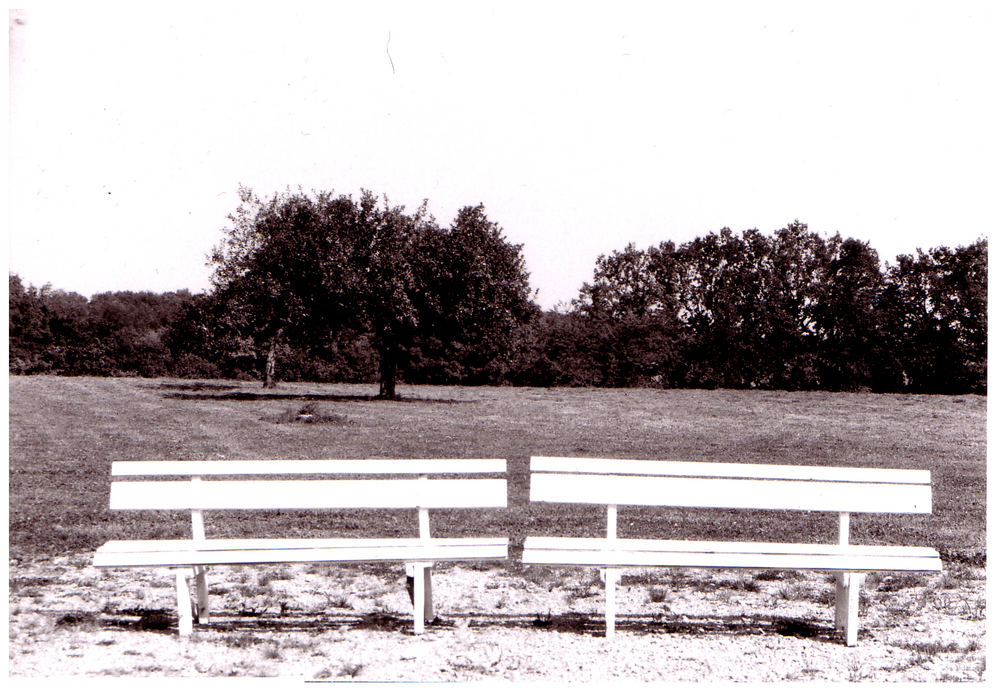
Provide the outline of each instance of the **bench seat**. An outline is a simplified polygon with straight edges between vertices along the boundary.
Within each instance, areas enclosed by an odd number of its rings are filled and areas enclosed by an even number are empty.
[[[606,508],[606,534],[600,538],[526,536],[521,560],[524,564],[567,565],[598,568],[605,585],[606,636],[615,635],[615,585],[623,569],[633,567],[807,570],[827,571],[835,574],[835,627],[843,630],[846,645],[857,645],[861,584],[867,571],[941,572],[942,564],[937,550],[929,547],[851,545],[849,516],[853,513],[929,513],[932,509],[930,473],[925,470],[708,462],[544,457],[532,457],[530,465],[530,500],[534,503],[571,504],[583,511],[594,506]],[[803,511],[836,516],[839,542],[814,544],[747,541],[711,541],[682,538],[618,538],[618,506],[674,508],[730,509],[756,511]],[[762,524],[780,537],[783,528],[760,515]]]
[[[560,537],[528,537],[525,541],[522,559],[525,563],[556,565],[573,565],[617,568],[640,567],[669,567],[841,571],[919,571],[936,572],[943,568],[936,549],[925,547],[707,541],[683,540],[574,538]]]
[[[235,565],[281,563],[361,562],[405,561],[414,562],[500,560],[507,558],[508,540],[504,538],[448,538],[425,540],[417,538],[384,539],[376,538],[225,539],[212,538],[203,540],[110,540],[96,551],[93,564],[97,567],[175,567],[194,565]]]
[[[208,572],[212,566],[296,563],[355,563],[399,561],[405,563],[413,605],[414,633],[423,633],[426,618],[433,618],[431,571],[435,561],[506,560],[508,538],[435,537],[431,534],[431,509],[505,508],[507,503],[506,459],[379,459],[363,460],[119,461],[112,463],[109,508],[120,511],[189,511],[191,539],[166,539],[110,540],[95,551],[93,565],[103,568],[170,568],[175,572],[180,635],[192,634],[195,613],[200,624],[208,621]],[[297,510],[337,514],[350,509],[414,511],[416,537],[347,537],[227,538],[206,536],[206,514],[223,509],[244,515],[263,510]],[[194,609],[190,600],[190,580],[196,582]]]

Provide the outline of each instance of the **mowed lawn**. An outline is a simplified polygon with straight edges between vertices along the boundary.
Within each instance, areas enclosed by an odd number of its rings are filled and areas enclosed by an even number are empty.
[[[432,531],[513,537],[513,559],[525,534],[598,534],[605,520],[599,507],[528,506],[527,469],[530,455],[572,456],[931,469],[934,487],[934,513],[930,516],[859,516],[852,524],[853,543],[915,543],[937,547],[948,560],[982,563],[986,549],[986,398],[979,396],[923,396],[856,393],[400,386],[401,401],[375,401],[376,386],[294,383],[265,392],[257,382],[10,376],[9,557],[28,558],[91,550],[110,538],[182,537],[189,527],[182,513],[113,513],[107,509],[110,461],[134,459],[285,459],[494,457],[508,460],[509,507],[503,510],[442,512],[432,516]],[[732,512],[623,508],[618,516],[621,536],[835,541],[837,523],[833,514]],[[209,535],[376,534],[416,535],[416,520],[408,514],[379,511],[336,514],[273,512],[248,517],[222,513],[208,515]],[[294,421],[293,413],[308,403],[329,420],[310,424]]]

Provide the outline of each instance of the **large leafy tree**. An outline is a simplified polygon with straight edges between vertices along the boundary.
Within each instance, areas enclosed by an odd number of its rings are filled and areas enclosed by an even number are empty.
[[[575,305],[582,317],[588,332],[589,351],[600,364],[600,375],[595,384],[618,386],[634,386],[656,382],[665,382],[678,367],[677,349],[682,337],[677,293],[680,268],[677,251],[673,243],[666,242],[643,251],[630,244],[625,249],[598,258],[593,282],[585,284]]]
[[[506,241],[501,227],[487,217],[482,204],[461,209],[447,230],[430,223],[420,225],[412,249],[415,292],[411,299],[418,328],[409,346],[409,370],[424,382],[456,382],[479,383],[499,380],[510,367],[517,329],[537,316],[537,307],[530,300],[530,288],[520,246]]]
[[[216,298],[226,306],[225,321],[226,333],[232,337],[243,337],[250,340],[256,353],[266,355],[263,368],[265,388],[274,386],[277,352],[285,340],[302,340],[316,337],[318,326],[324,317],[321,310],[329,310],[326,275],[331,258],[330,245],[336,240],[327,233],[315,201],[300,192],[277,195],[264,203],[247,188],[240,188],[241,205],[230,218],[232,226],[227,229],[223,242],[214,249],[211,258],[214,269],[212,280]]]
[[[986,392],[987,320],[987,241],[982,239],[971,245],[954,249],[941,247],[928,251],[918,250],[915,255],[899,255],[895,265],[889,268],[883,300],[883,311],[895,344],[897,365],[900,369],[901,388],[927,392]]]
[[[869,384],[882,377],[879,372],[883,370],[887,349],[891,349],[890,340],[883,330],[880,303],[884,281],[877,253],[865,243],[851,238],[841,241],[838,236],[830,241],[831,255],[821,283],[817,286],[815,306],[812,311],[818,336],[817,360],[821,378],[825,388],[853,390]]]
[[[411,214],[366,190],[356,200],[346,195],[287,193],[262,204],[249,190],[240,190],[243,202],[223,240],[212,256],[216,295],[231,306],[229,324],[233,332],[251,337],[259,353],[266,353],[265,386],[273,385],[277,349],[286,342],[320,344],[349,335],[368,335],[379,360],[379,396],[395,399],[398,374],[407,369],[445,361],[464,374],[483,372],[510,347],[510,334],[531,316],[530,292],[519,246],[507,243],[499,227],[488,220],[481,206],[462,209],[450,230],[441,230],[423,206]]]

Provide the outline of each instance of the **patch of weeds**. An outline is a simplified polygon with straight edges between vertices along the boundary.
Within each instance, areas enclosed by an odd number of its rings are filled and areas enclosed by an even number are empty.
[[[281,566],[274,569],[274,579],[279,580],[290,580],[294,579],[294,575],[292,570],[287,566]]]
[[[270,418],[264,417],[263,420],[278,424],[300,423],[305,424],[323,424],[346,425],[350,423],[348,417],[342,414],[332,414],[319,410],[315,402],[309,402],[302,406],[289,408],[277,416]]]
[[[341,594],[339,594],[332,597],[327,597],[327,604],[329,608],[340,609],[353,609],[352,605],[348,597]]]
[[[848,661],[848,681],[854,683],[864,680],[867,676],[865,673],[863,665],[856,658]]]
[[[236,589],[235,592],[239,595],[246,598],[251,598],[261,596],[261,592],[260,587],[266,587],[264,586],[255,586],[247,584],[239,584]]]
[[[836,602],[836,593],[832,590],[824,590],[820,591],[807,591],[805,595],[805,599],[813,603],[825,606],[834,606]],[[862,603],[867,599],[863,593],[859,595],[859,609],[863,609],[866,605]]]
[[[717,587],[724,589],[731,589],[735,591],[754,592],[759,592],[761,588],[754,578],[742,575],[734,579],[723,579],[716,583]]]
[[[877,588],[877,592],[895,592],[904,589],[917,588],[926,586],[926,580],[920,575],[913,573],[908,573],[900,575],[888,575],[883,578]]]
[[[948,573],[958,580],[966,580],[981,581],[986,579],[986,571],[978,567],[966,564],[958,564],[948,568]]]
[[[659,603],[666,601],[670,591],[660,587],[650,587],[648,591],[648,598],[650,602]]]
[[[943,549],[939,551],[942,561],[948,563],[955,563],[984,568],[986,567],[986,551],[955,550]]]
[[[986,669],[986,657],[981,657],[976,659],[976,673],[979,678],[982,679],[985,673]]]
[[[794,584],[782,584],[778,590],[776,596],[787,601],[793,601],[808,600],[811,591],[804,585]]]
[[[223,641],[227,646],[239,649],[247,648],[267,642],[264,638],[250,633],[241,633],[237,635],[228,635],[223,637]]]
[[[986,617],[986,603],[984,598],[977,598],[974,603],[972,600],[965,600],[966,607],[962,615],[969,620],[984,620]]]
[[[463,566],[467,568],[468,570],[476,572],[487,572],[493,569],[495,565],[485,561],[472,561],[468,562],[463,562]]]
[[[364,570],[366,574],[392,580],[396,580],[404,574],[405,570],[402,566],[388,562],[380,562],[365,565]]]
[[[283,660],[283,655],[279,647],[275,644],[271,644],[263,650],[263,655],[265,659],[274,660]]]
[[[936,584],[938,588],[947,590],[961,588],[961,582],[949,572],[941,575]]]
[[[364,665],[359,663],[343,663],[341,666],[337,674],[338,677],[345,677],[356,678],[364,668]]]
[[[29,576],[25,577],[13,578],[9,580],[9,588],[10,592],[17,592],[22,589],[28,587],[37,587],[46,586],[51,584],[56,581],[52,578],[40,576]],[[33,593],[27,596],[34,596]]]
[[[760,571],[754,574],[753,579],[757,581],[765,581],[763,582],[778,581],[784,579],[785,575],[784,571],[782,571],[775,569],[769,569],[767,570]]]
[[[698,587],[698,582],[690,577],[686,571],[682,570],[670,570],[667,575],[669,586],[675,589],[681,589],[689,587]]]
[[[650,571],[644,571],[637,574],[630,574],[622,575],[620,583],[623,587],[633,585],[645,586],[658,585],[662,583],[661,576],[654,572]]]
[[[526,581],[540,586],[548,583],[551,579],[555,569],[548,566],[538,565],[528,565],[519,563],[507,568],[510,572],[521,577]]]
[[[566,598],[569,600],[585,599],[591,597],[599,595],[599,592],[588,585],[581,585],[583,586],[574,587],[567,590]]]
[[[503,650],[497,645],[488,645],[481,648],[477,648],[468,654],[460,654],[448,660],[448,664],[455,670],[480,674],[494,674],[503,659]]]
[[[964,644],[960,644],[955,642],[929,641],[921,642],[891,642],[886,644],[915,652],[922,656],[927,658],[942,654],[968,654],[979,651],[981,647],[980,642],[973,640]]]
[[[889,623],[898,625],[909,620],[913,615],[913,609],[906,606],[891,606],[886,609],[886,614],[889,619]]]

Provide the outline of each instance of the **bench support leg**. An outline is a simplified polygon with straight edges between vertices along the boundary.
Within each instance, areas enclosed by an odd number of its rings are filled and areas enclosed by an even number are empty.
[[[190,594],[189,580],[192,570],[185,568],[175,570],[176,587],[178,608],[179,630],[179,635],[183,637],[191,636],[193,630],[193,625],[192,608]]]
[[[860,590],[861,585],[864,580],[864,573],[846,572],[837,574],[836,589],[835,628],[843,630],[846,645],[852,647],[857,644],[859,622]]]
[[[195,568],[196,586],[197,608],[196,616],[199,624],[203,624],[208,623],[209,618],[208,599],[207,577],[208,567]]]
[[[846,623],[847,597],[848,573],[844,572],[840,572],[835,575],[836,580],[835,585],[835,629],[843,629]]]
[[[606,638],[612,638],[615,633],[616,607],[616,583],[620,581],[621,573],[621,569],[606,568],[600,571],[601,577],[605,584],[605,608]]]
[[[412,577],[407,577],[408,587],[414,610],[414,634],[423,634],[426,620],[434,619],[431,583],[431,564],[423,563],[407,564],[407,572],[413,571]]]

